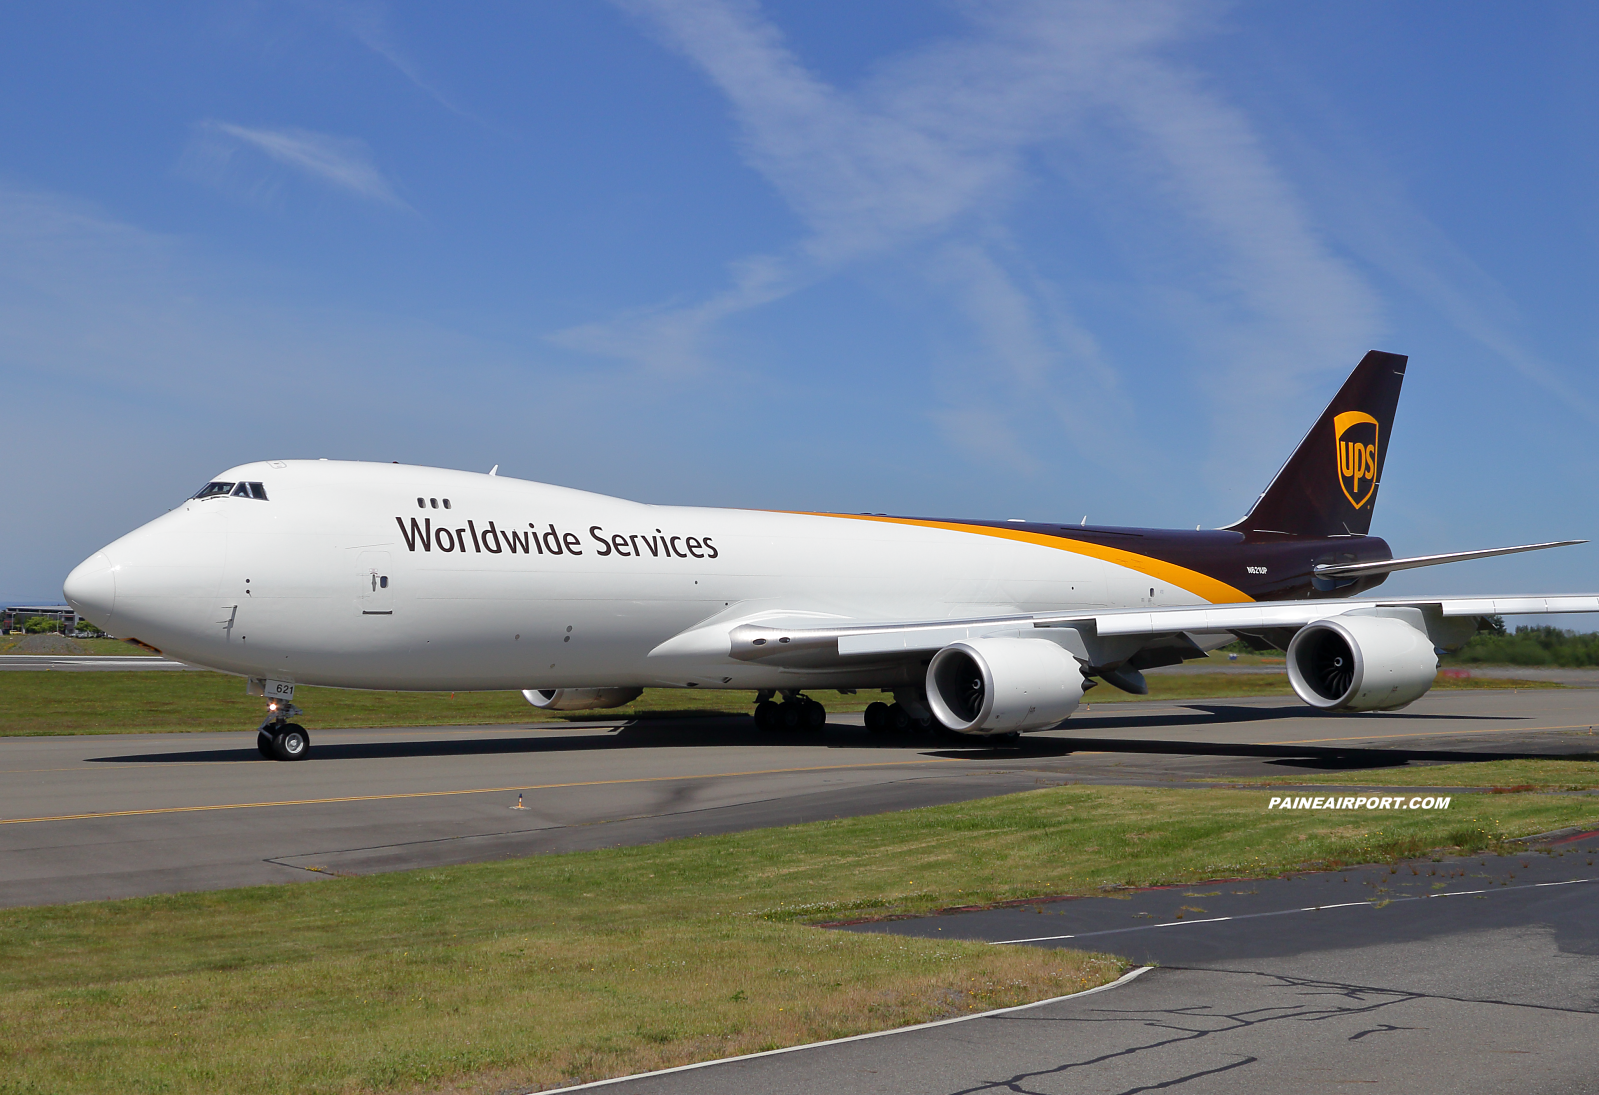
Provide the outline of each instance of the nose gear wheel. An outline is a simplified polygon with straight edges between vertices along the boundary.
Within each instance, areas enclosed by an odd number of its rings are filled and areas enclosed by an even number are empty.
[[[308,733],[303,726],[286,720],[303,712],[290,702],[274,707],[258,729],[257,745],[258,751],[266,759],[285,761],[303,760],[309,755],[310,741]]]

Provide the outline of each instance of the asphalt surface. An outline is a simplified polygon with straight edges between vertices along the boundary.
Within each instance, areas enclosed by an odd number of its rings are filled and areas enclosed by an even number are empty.
[[[0,671],[160,671],[164,670],[209,671],[167,658],[148,655],[76,655],[0,654]]]
[[[1571,1093],[1599,1091],[1599,838],[1592,834],[1505,857],[1469,857],[1271,880],[1219,883],[856,926],[849,930],[1108,951],[1157,966],[1131,982],[1103,992],[973,1021],[624,1081],[607,1089],[630,1095],[847,1092],[1024,1093],[1135,1092],[1238,1093],[1339,1090],[1448,1095],[1506,1092]]]
[[[34,904],[317,878],[627,844],[891,810],[1073,782],[1192,786],[1192,781],[1410,766],[1422,787],[1430,764],[1495,757],[1599,754],[1599,690],[1434,693],[1402,713],[1342,718],[1315,715],[1288,699],[1097,705],[1056,730],[1005,748],[869,737],[854,716],[837,716],[818,737],[760,735],[744,717],[628,724],[318,731],[311,711],[314,759],[289,765],[259,759],[252,732],[0,739],[0,905]],[[1296,1090],[1332,1086],[1395,1092],[1599,1092],[1599,880],[1593,839],[1526,856],[1233,884],[1226,883],[851,928],[1080,947],[1162,964],[1116,990],[990,1018],[621,1083],[624,1091],[1097,1092]]]
[[[319,731],[309,711],[314,756],[299,764],[261,760],[251,730],[240,733],[0,738],[0,907],[296,881],[631,844],[910,808],[1072,782],[1185,786],[1189,781],[1418,765],[1417,784],[1426,784],[1423,764],[1504,756],[1599,752],[1599,690],[1435,693],[1400,714],[1343,718],[1319,716],[1284,698],[1200,704],[1136,703],[1092,706],[1056,731],[1024,737],[1017,748],[873,738],[860,727],[860,715],[838,716],[820,736],[762,735],[743,717],[621,724]]]

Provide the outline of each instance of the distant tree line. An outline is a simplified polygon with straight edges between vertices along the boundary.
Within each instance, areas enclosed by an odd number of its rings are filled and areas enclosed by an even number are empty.
[[[1487,664],[1574,667],[1599,666],[1599,633],[1580,633],[1549,626],[1519,626],[1512,633],[1504,629],[1502,622],[1495,620],[1499,628],[1478,633],[1464,647],[1442,659],[1451,664]]]
[[[1599,633],[1581,633],[1548,626],[1521,626],[1510,632],[1500,617],[1487,617],[1486,627],[1459,650],[1441,657],[1442,663],[1456,665],[1466,664],[1576,667],[1599,666]],[[1239,641],[1220,648],[1224,653],[1255,653],[1247,643]]]

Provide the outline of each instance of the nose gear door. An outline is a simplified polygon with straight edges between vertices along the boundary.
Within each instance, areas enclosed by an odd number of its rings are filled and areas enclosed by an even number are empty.
[[[363,615],[393,615],[393,600],[389,568],[390,556],[388,552],[378,551],[367,551],[360,554],[357,564],[359,591],[358,598]]]

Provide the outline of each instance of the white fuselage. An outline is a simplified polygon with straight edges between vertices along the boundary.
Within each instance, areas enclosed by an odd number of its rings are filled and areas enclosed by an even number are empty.
[[[191,500],[104,548],[72,573],[66,591],[93,622],[185,661],[247,676],[354,688],[440,690],[661,686],[744,688],[887,687],[920,681],[920,668],[893,662],[804,670],[737,661],[715,651],[651,652],[688,629],[721,621],[923,620],[1112,607],[1200,605],[1206,597],[1134,567],[1070,549],[956,528],[858,517],[649,505],[510,478],[405,465],[325,461],[274,461],[236,466],[217,479],[264,483],[268,499],[228,496]]]

